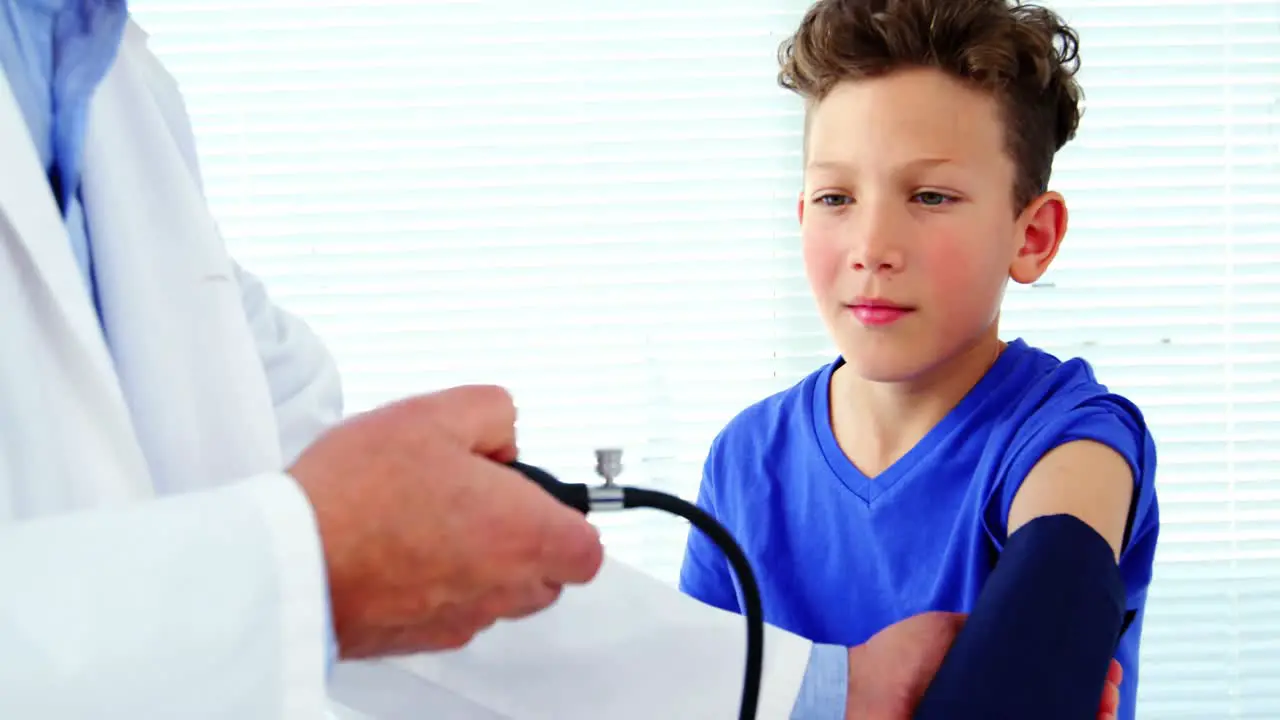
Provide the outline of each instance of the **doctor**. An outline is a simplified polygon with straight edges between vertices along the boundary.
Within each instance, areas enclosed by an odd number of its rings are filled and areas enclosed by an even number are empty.
[[[120,0],[0,0],[0,339],[0,578],[0,717],[45,719],[166,717],[283,720],[325,718],[332,662],[463,648],[495,621],[539,615],[571,587],[591,582],[605,566],[598,535],[590,525],[496,462],[515,457],[515,409],[505,391],[467,386],[405,400],[343,421],[336,367],[309,328],[273,305],[261,283],[229,259],[203,196],[194,144],[178,90]],[[889,708],[919,693],[954,634],[955,618],[938,615],[906,620],[859,649],[820,648],[773,630],[761,717],[842,717],[854,707]],[[676,672],[656,679],[672,698],[736,697],[742,658],[728,651],[706,675],[726,678],[721,689]],[[647,686],[617,689],[614,702],[640,708],[656,694]],[[466,686],[466,668],[458,664],[441,686]],[[563,666],[547,670],[572,675],[569,652]],[[437,654],[445,666],[467,655]],[[742,643],[738,624],[724,643]]]

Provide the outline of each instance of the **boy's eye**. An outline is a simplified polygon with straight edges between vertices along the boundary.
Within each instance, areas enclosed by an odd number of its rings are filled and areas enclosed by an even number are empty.
[[[837,207],[846,204],[853,200],[849,196],[836,194],[827,194],[817,198],[818,203],[831,207]]]
[[[938,206],[943,205],[950,201],[950,197],[941,193],[925,191],[916,194],[915,197],[918,201],[927,206]]]

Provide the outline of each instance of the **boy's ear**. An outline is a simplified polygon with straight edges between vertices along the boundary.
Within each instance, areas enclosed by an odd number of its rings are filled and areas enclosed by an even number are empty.
[[[1068,215],[1065,201],[1061,194],[1050,191],[1032,201],[1024,211],[1017,224],[1017,248],[1010,267],[1010,277],[1021,285],[1037,282],[1047,270],[1058,252],[1067,229]]]
[[[798,195],[797,215],[799,223],[803,224],[805,206],[804,197],[804,193],[802,190]]]

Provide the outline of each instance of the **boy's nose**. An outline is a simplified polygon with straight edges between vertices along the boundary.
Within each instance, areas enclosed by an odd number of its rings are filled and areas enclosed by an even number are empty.
[[[899,270],[901,263],[887,254],[883,256],[879,255],[869,255],[855,259],[851,265],[852,269],[859,271],[882,272],[891,272]]]
[[[868,218],[867,222],[855,230],[851,239],[849,254],[849,263],[851,268],[857,271],[877,273],[901,271],[905,261],[905,257],[892,222],[886,222],[884,218]]]

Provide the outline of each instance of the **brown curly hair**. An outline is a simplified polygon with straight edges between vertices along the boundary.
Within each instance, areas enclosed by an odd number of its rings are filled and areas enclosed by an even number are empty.
[[[1048,188],[1054,155],[1074,136],[1080,120],[1082,93],[1075,79],[1079,64],[1077,34],[1054,12],[1039,6],[1001,0],[819,0],[805,15],[797,31],[780,46],[778,84],[804,97],[807,108],[820,101],[840,82],[868,78],[911,67],[935,68],[991,94],[1000,105],[1006,126],[1007,150],[1017,169],[1013,198],[1018,213]]]

